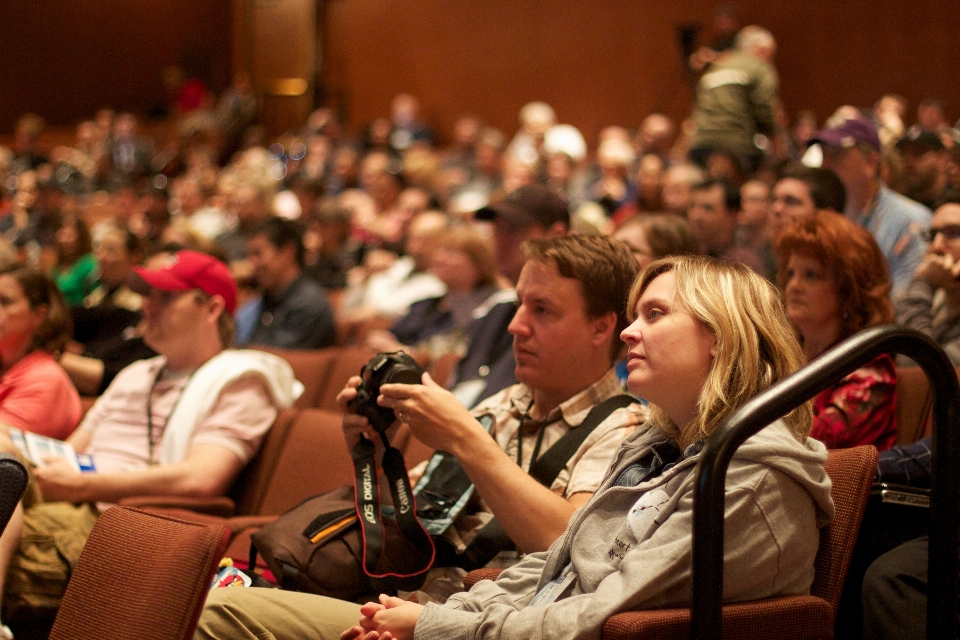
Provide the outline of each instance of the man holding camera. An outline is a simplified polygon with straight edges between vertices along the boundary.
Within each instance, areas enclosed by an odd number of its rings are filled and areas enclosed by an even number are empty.
[[[391,408],[421,442],[454,455],[480,495],[457,519],[444,536],[452,548],[462,552],[494,516],[521,553],[546,550],[564,529],[574,509],[590,500],[622,440],[646,419],[646,411],[637,403],[613,411],[589,434],[549,486],[541,485],[528,474],[531,464],[567,433],[581,426],[594,406],[622,392],[612,365],[623,350],[618,335],[626,325],[625,302],[638,266],[627,248],[615,240],[597,236],[568,236],[530,241],[523,247],[526,260],[517,283],[518,308],[510,326],[518,383],[494,395],[470,411],[425,373],[422,385],[382,384],[378,405]],[[197,631],[196,638],[312,638],[323,630],[340,632],[356,620],[358,605],[344,601],[342,607],[332,607],[327,599],[322,609],[313,595],[257,589],[224,589],[211,592]],[[349,449],[357,443],[361,434],[374,435],[366,418],[347,413],[343,426]],[[360,378],[353,378],[337,399],[345,408],[355,397]],[[456,565],[455,553],[440,558]]]

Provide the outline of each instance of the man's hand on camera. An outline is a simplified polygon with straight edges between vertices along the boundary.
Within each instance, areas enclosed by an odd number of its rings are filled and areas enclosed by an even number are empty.
[[[478,433],[486,435],[483,428],[464,406],[448,391],[436,383],[428,373],[424,373],[421,385],[397,384],[385,384],[380,387],[381,394],[377,400],[379,405],[392,408],[402,422],[408,424],[414,436],[427,446],[457,455],[459,449]]]

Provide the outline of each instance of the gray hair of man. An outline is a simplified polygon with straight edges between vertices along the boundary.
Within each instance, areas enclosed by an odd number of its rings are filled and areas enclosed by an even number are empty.
[[[736,37],[736,48],[740,51],[754,55],[761,52],[765,53],[769,52],[769,56],[772,56],[776,49],[776,42],[772,34],[765,28],[755,25],[750,25],[740,30]]]

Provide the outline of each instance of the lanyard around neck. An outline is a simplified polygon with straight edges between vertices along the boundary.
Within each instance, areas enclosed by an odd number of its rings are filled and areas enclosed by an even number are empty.
[[[181,393],[179,394],[156,437],[154,435],[154,429],[152,407],[152,396],[158,384],[167,370],[167,366],[163,365],[158,370],[148,393],[146,403],[147,425],[148,462],[152,467],[160,463],[154,459],[154,450],[156,446],[160,441],[165,433],[170,420],[176,409],[183,394],[181,388]],[[192,371],[184,385],[185,387],[193,373]]]
[[[523,429],[524,425],[530,418],[530,413],[534,401],[532,399],[520,420],[520,424],[517,431],[517,463],[522,469],[522,451]],[[539,430],[531,459],[531,465],[538,458],[547,424],[542,424]]]

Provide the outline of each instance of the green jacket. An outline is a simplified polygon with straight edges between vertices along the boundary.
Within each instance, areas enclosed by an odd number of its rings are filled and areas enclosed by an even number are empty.
[[[96,288],[99,278],[98,263],[91,252],[81,257],[69,267],[63,270],[57,270],[54,274],[58,288],[61,290],[70,306],[77,306],[82,304],[84,297]]]
[[[759,133],[771,136],[775,130],[775,108],[777,99],[778,77],[773,66],[763,60],[741,52],[735,51],[722,57],[701,77],[698,87],[697,100],[693,118],[696,129],[693,145],[713,147],[739,154],[755,156],[759,151],[754,143],[754,136]]]

